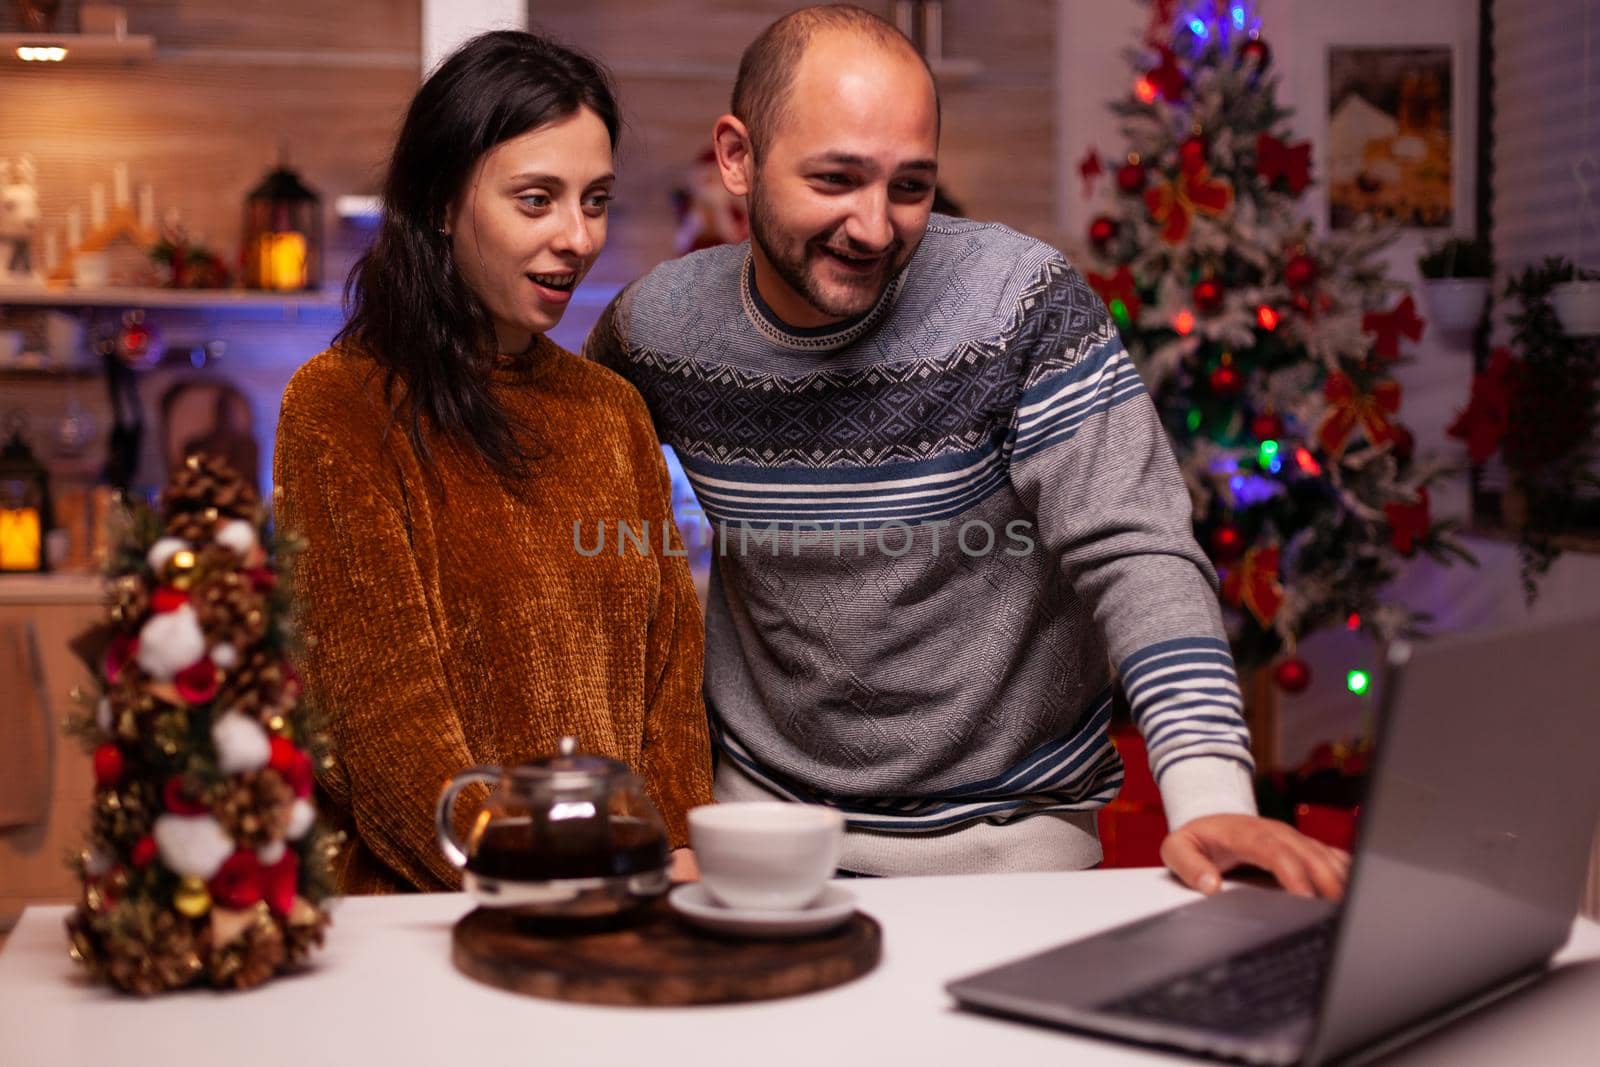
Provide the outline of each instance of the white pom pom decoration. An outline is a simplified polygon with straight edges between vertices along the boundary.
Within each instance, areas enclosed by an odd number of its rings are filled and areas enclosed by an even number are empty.
[[[231,643],[220,643],[212,648],[210,655],[213,662],[217,667],[225,671],[230,671],[238,665],[240,657],[238,651]]]
[[[147,562],[152,570],[159,575],[163,572],[168,563],[177,552],[191,548],[190,544],[185,540],[173,537],[162,537],[152,544],[147,553]]]
[[[267,765],[271,755],[270,739],[258,722],[235,711],[229,711],[217,717],[212,726],[211,734],[217,755],[219,769],[225,774],[250,773]]]
[[[312,827],[315,821],[315,807],[308,798],[297,798],[292,805],[287,831],[287,837],[291,840],[298,840],[306,834]]]
[[[206,653],[205,639],[193,607],[186,603],[173,610],[157,614],[150,618],[140,630],[137,662],[156,681],[169,681],[181,671],[199,661]]]
[[[186,816],[167,813],[155,819],[153,833],[163,865],[179,875],[209,880],[235,850],[235,844],[220,823],[211,815]]]
[[[286,846],[283,840],[277,840],[257,848],[257,857],[262,866],[268,867],[275,866],[282,858],[286,851]]]
[[[220,525],[213,534],[216,542],[228,548],[241,558],[247,557],[258,544],[257,534],[252,524],[242,519],[232,519]]]

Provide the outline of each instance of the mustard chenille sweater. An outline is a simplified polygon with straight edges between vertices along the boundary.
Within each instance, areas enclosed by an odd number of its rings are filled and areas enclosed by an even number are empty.
[[[319,778],[326,816],[350,836],[336,872],[344,893],[456,888],[460,880],[435,843],[434,804],[445,779],[474,764],[511,764],[554,753],[563,734],[577,737],[579,750],[619,759],[636,769],[666,822],[672,847],[687,844],[686,811],[711,800],[709,748],[701,689],[703,633],[699,606],[684,558],[662,552],[662,533],[680,551],[670,509],[670,482],[647,411],[637,393],[617,375],[542,339],[529,358],[492,372],[494,394],[512,417],[533,428],[541,453],[527,481],[510,491],[461,447],[434,436],[425,466],[383,396],[383,373],[372,360],[341,350],[326,351],[298,370],[283,396],[274,463],[279,528],[307,542],[294,564],[295,600],[307,646],[299,661],[309,696],[327,719],[336,764]],[[617,520],[637,530],[648,521],[652,551],[617,551]],[[485,793],[474,786],[457,801],[457,831],[467,828]],[[575,521],[590,554],[602,520],[607,525],[606,551],[585,555],[575,548]]]

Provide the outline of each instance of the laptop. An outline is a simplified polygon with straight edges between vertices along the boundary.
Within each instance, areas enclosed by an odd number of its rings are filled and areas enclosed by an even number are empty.
[[[1126,1041],[1258,1064],[1312,1064],[1388,1050],[1538,976],[1568,937],[1583,887],[1600,804],[1600,619],[1552,627],[1391,644],[1379,682],[1379,740],[1343,905],[1248,885],[950,982],[946,988],[964,1008]]]

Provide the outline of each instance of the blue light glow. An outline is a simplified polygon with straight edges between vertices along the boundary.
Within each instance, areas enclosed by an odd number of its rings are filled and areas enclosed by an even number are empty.
[[[1198,18],[1194,18],[1189,21],[1189,26],[1192,32],[1199,38],[1205,38],[1208,34],[1208,28],[1206,24]]]
[[[1243,7],[1237,6],[1233,6],[1231,13],[1234,26],[1240,29],[1244,29],[1246,16]]]

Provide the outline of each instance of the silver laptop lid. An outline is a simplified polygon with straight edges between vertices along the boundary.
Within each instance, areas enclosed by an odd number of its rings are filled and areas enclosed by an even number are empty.
[[[1315,1063],[1356,1049],[1394,1029],[1542,964],[1565,941],[1576,910],[1600,803],[1600,619],[1518,632],[1479,634],[1392,646],[1380,693],[1385,708],[1357,856],[1308,1060]]]

